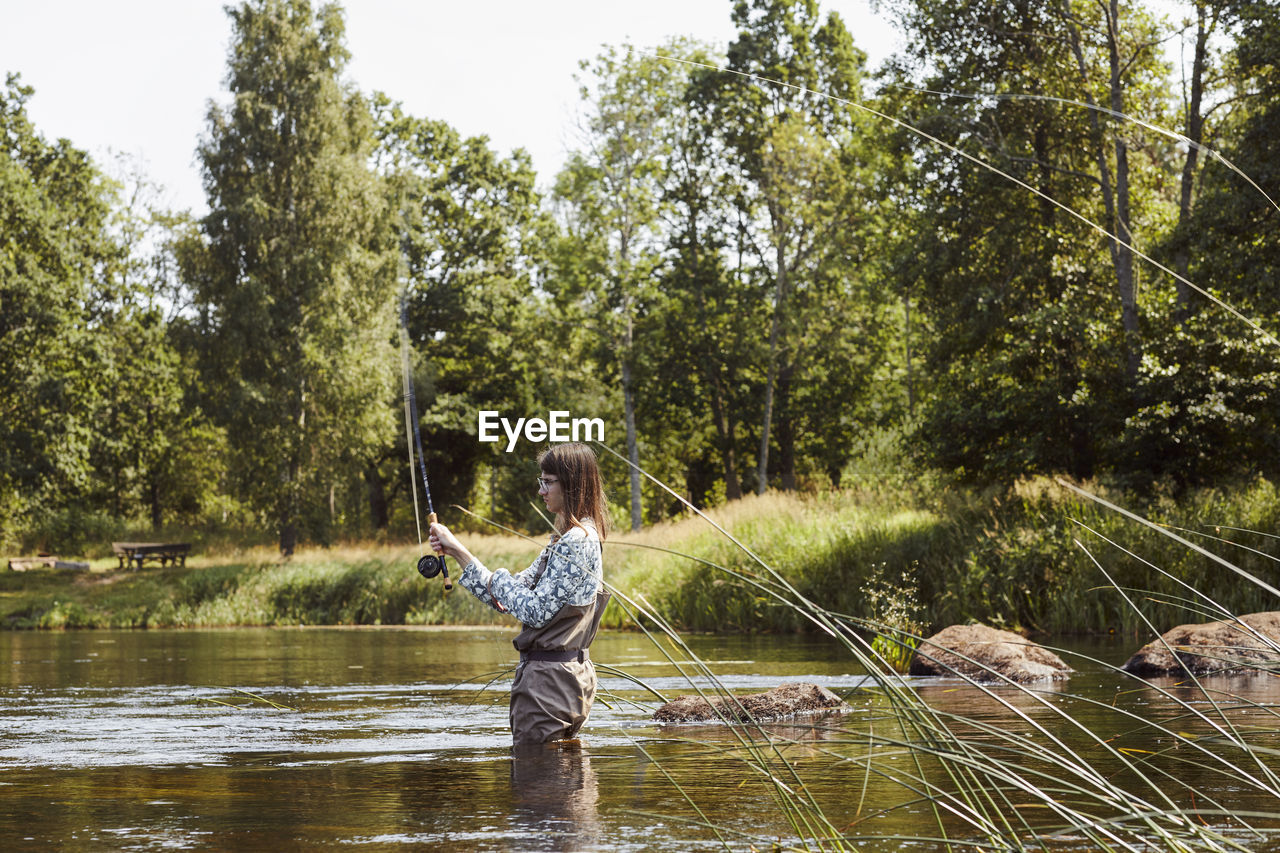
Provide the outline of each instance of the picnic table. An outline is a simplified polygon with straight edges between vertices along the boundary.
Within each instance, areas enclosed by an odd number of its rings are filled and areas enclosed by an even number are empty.
[[[185,559],[191,548],[190,544],[183,543],[112,542],[112,548],[119,561],[119,568],[123,569],[130,565],[139,570],[147,560],[158,561],[162,567],[172,563],[178,566],[185,566]]]

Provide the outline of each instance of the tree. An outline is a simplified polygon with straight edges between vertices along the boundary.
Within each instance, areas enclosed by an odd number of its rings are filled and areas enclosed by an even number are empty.
[[[1236,35],[1225,67],[1227,88],[1211,93],[1212,108],[1229,107],[1214,127],[1213,142],[1233,168],[1214,158],[1205,165],[1190,213],[1171,241],[1175,262],[1186,258],[1189,279],[1259,323],[1272,337],[1280,333],[1275,320],[1280,310],[1274,283],[1280,271],[1280,208],[1280,3],[1227,1],[1211,3],[1199,17],[1217,21]],[[1273,343],[1210,305],[1202,296],[1179,291],[1177,325],[1163,329],[1162,353],[1148,380],[1160,392],[1149,395],[1154,402],[1135,415],[1131,433],[1145,432],[1141,453],[1145,460],[1160,460],[1181,482],[1196,483],[1233,474],[1261,474],[1274,478],[1280,471],[1280,444],[1277,440],[1277,349]]]
[[[1109,243],[1124,333],[1124,376],[1131,392],[1136,390],[1142,353],[1137,273],[1133,245],[1140,241],[1135,227],[1128,134],[1114,123],[1138,105],[1134,91],[1144,83],[1142,71],[1149,71],[1154,53],[1164,39],[1147,16],[1119,0],[1109,0],[1084,7],[1102,17],[1089,20],[1068,0],[1061,0],[1061,18],[1068,37],[1085,103],[1090,106],[1089,117],[1098,186],[1104,208],[1104,224],[1113,236]],[[1084,39],[1087,30],[1099,37],[1095,49],[1105,54],[1105,87],[1096,86]],[[1103,115],[1095,106],[1104,103],[1112,120],[1109,134],[1104,129]],[[1094,91],[1105,91],[1105,98],[1095,98]]]
[[[917,140],[911,194],[914,221],[901,245],[931,337],[927,360],[931,385],[922,423],[934,461],[985,479],[1049,470],[1090,477],[1099,464],[1129,465],[1121,436],[1126,416],[1140,408],[1146,329],[1131,246],[1153,244],[1173,206],[1173,149],[1140,134],[1118,114],[1131,111],[1156,124],[1164,123],[1166,70],[1155,49],[1161,33],[1141,10],[1113,3],[1032,2],[1008,4],[913,0],[896,4],[913,49],[899,70],[931,94],[901,90],[894,98],[915,124],[973,158]],[[1099,245],[1097,233],[1071,212],[1098,223],[1118,237]],[[1158,279],[1143,292],[1152,310],[1164,304]],[[973,163],[986,162],[1002,175]]]
[[[1189,229],[1193,258],[1202,259],[1192,269],[1207,287],[1220,290],[1230,303],[1254,317],[1272,318],[1278,308],[1273,285],[1280,262],[1280,239],[1276,238],[1277,205],[1280,201],[1280,165],[1277,160],[1277,135],[1280,125],[1280,7],[1275,1],[1251,3],[1228,1],[1221,4],[1237,34],[1232,59],[1229,101],[1235,106],[1219,131],[1221,153],[1239,172],[1216,159],[1206,166],[1202,192],[1195,204],[1194,223]],[[1248,184],[1241,173],[1257,186]]]
[[[34,92],[11,73],[0,93],[0,507],[0,541],[11,541],[40,515],[73,505],[95,485],[89,456],[95,430],[93,416],[103,389],[96,370],[101,358],[100,341],[93,329],[101,319],[103,270],[120,262],[121,250],[110,234],[110,218],[114,197],[111,185],[86,154],[64,139],[51,144],[36,131],[25,109]]]
[[[196,377],[192,359],[184,353],[174,329],[181,324],[181,298],[174,253],[177,237],[190,223],[186,215],[175,215],[159,208],[160,187],[146,178],[138,164],[119,154],[109,166],[111,179],[104,182],[111,208],[106,225],[114,248],[110,261],[98,264],[94,278],[94,315],[91,326],[95,357],[92,373],[97,390],[87,413],[94,424],[88,447],[91,476],[81,501],[104,510],[120,524],[141,515],[149,516],[153,529],[160,529],[166,514],[196,521],[221,486],[222,453],[221,434],[190,396]]]
[[[851,109],[832,99],[859,100],[864,55],[856,48],[841,18],[834,13],[820,21],[817,0],[738,0],[732,18],[740,33],[728,49],[728,70],[700,79],[700,96],[712,104],[726,143],[741,171],[743,191],[739,199],[747,240],[767,278],[771,306],[755,490],[762,494],[769,482],[771,440],[775,418],[779,419],[783,486],[795,486],[795,428],[788,397],[804,380],[802,337],[814,319],[805,307],[828,309],[833,302],[804,292],[826,284],[842,288],[860,274],[856,267],[844,266],[836,276],[827,262],[833,257],[851,258],[849,246],[863,220],[867,202],[858,177],[858,127]]]
[[[227,107],[211,106],[200,154],[211,212],[201,222],[207,242],[208,262],[193,262],[189,271],[208,346],[203,364],[207,375],[220,377],[214,409],[234,439],[233,473],[252,504],[276,522],[282,554],[294,552],[302,523],[319,532],[326,524],[325,504],[338,482],[354,478],[373,448],[386,442],[395,422],[386,404],[395,376],[396,258],[382,184],[370,168],[373,138],[369,105],[340,79],[348,55],[342,43],[344,24],[340,9],[329,4],[314,12],[307,0],[254,0],[229,11],[234,31],[227,82],[233,99]]]
[[[1203,0],[1194,0],[1195,22],[1189,77],[1184,84],[1183,135],[1188,139],[1181,172],[1177,223],[1173,237],[1173,270],[1185,279],[1190,269],[1190,230],[1194,196],[1201,166],[1201,147],[1206,140],[1206,122],[1213,111],[1228,102],[1225,98],[1210,106],[1206,101],[1206,95],[1212,97],[1219,74],[1215,66],[1210,48],[1210,38],[1219,28],[1223,10]],[[1178,320],[1185,323],[1191,312],[1192,290],[1184,281],[1177,281]]]
[[[670,262],[663,271],[661,284],[666,302],[660,319],[665,328],[655,348],[655,399],[656,425],[674,423],[680,413],[709,412],[714,450],[718,458],[724,498],[732,501],[742,497],[740,423],[748,410],[747,376],[757,360],[758,330],[765,316],[743,262],[738,224],[740,209],[733,201],[743,193],[725,141],[716,126],[711,103],[695,95],[699,87],[695,79],[721,60],[704,47],[691,43],[674,43],[669,47],[674,57],[692,62],[683,103],[669,114],[665,123],[663,206]],[[690,500],[704,502],[712,488],[688,475]],[[688,450],[698,426],[689,423],[682,441],[687,459],[695,456]]]
[[[527,459],[515,460],[501,449],[477,442],[477,412],[490,409],[515,418],[567,404],[563,390],[582,376],[557,327],[548,328],[545,309],[534,290],[551,227],[542,211],[529,156],[520,149],[504,159],[491,149],[485,137],[463,138],[445,122],[406,115],[399,106],[380,96],[377,106],[379,147],[378,164],[394,206],[408,309],[409,332],[416,351],[415,382],[433,491],[459,502],[474,492],[481,467],[487,467],[490,508],[500,508],[505,519],[526,519],[533,472]],[[403,445],[388,445],[379,456],[378,471],[369,473],[390,494],[386,484],[405,481],[386,473],[403,465]]]
[[[661,188],[665,134],[659,129],[667,117],[679,107],[685,70],[659,58],[639,56],[630,48],[605,50],[593,64],[582,63],[595,81],[594,91],[583,85],[581,93],[588,106],[582,121],[583,148],[573,153],[556,181],[555,194],[563,203],[563,223],[575,245],[577,275],[563,276],[563,283],[579,285],[571,292],[562,288],[560,297],[590,304],[595,325],[617,365],[623,405],[630,488],[630,520],[633,531],[642,527],[639,439],[637,429],[636,325],[639,316],[656,295],[652,277],[662,259]]]

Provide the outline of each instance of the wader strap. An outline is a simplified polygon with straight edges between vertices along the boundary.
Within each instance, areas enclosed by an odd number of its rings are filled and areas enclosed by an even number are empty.
[[[521,653],[521,662],[529,661],[566,662],[576,661],[580,663],[585,662],[587,658],[587,650],[552,651],[537,650]]]

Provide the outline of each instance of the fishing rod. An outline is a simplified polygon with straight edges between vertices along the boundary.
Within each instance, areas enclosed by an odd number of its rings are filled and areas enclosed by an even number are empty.
[[[409,460],[410,478],[420,554],[416,569],[425,578],[433,578],[439,574],[443,574],[445,592],[451,590],[453,586],[444,554],[424,554],[422,531],[416,485],[414,481],[414,450],[416,446],[418,464],[428,510],[428,524],[436,523],[437,519],[432,502],[421,439],[416,400],[411,372],[407,312],[407,290],[401,293],[400,310],[400,326],[407,444]]]

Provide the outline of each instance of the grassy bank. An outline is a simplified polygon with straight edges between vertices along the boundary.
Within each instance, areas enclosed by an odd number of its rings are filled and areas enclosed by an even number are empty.
[[[1205,620],[1203,603],[1188,604],[1184,582],[1238,614],[1280,607],[1268,593],[1178,542],[1046,480],[1037,480],[1000,495],[943,491],[926,503],[840,496],[809,499],[766,497],[739,509],[742,538],[804,596],[833,612],[885,621],[891,607],[933,629],[968,620],[1040,633],[1145,633],[1144,616],[1159,626]],[[1095,492],[1215,552],[1273,585],[1280,586],[1280,540],[1269,534],[1280,529],[1280,500],[1273,485],[1261,480],[1231,491],[1209,490],[1183,495],[1178,501],[1156,498],[1144,502],[1099,490]],[[683,568],[660,588],[651,581],[637,583],[684,627],[787,630],[801,627],[797,610],[777,605],[742,582],[703,568]],[[740,573],[756,568],[746,556],[723,540],[711,546],[712,559]],[[1127,603],[1111,583],[1130,591],[1135,605]],[[1092,562],[1094,555],[1111,580]]]
[[[188,558],[185,568],[148,566],[141,570],[117,570],[114,558],[95,560],[89,573],[46,570],[0,573],[0,624],[10,628],[62,628],[111,627],[122,628],[348,624],[496,624],[503,620],[458,588],[446,597],[438,579],[427,583],[416,573],[417,547],[369,546],[303,549],[287,562],[267,547]],[[527,560],[537,549],[515,540],[480,537],[484,558],[502,561]]]
[[[1077,543],[1085,544],[1119,586],[1143,590],[1137,606],[1159,626],[1204,619],[1198,612],[1163,601],[1186,596],[1176,583],[1142,562],[1153,564],[1239,613],[1276,608],[1266,594],[1186,547],[1042,479],[997,496],[942,490],[925,497],[845,492],[810,496],[773,494],[747,498],[710,513],[715,520],[756,551],[803,595],[838,613],[882,619],[890,606],[933,628],[967,620],[1048,633],[1137,632],[1142,617],[1127,605]],[[366,545],[304,550],[286,563],[268,548],[194,555],[185,567],[118,571],[112,558],[95,560],[91,572],[0,572],[0,625],[10,628],[151,627],[328,624],[504,624],[508,619],[482,607],[460,588],[445,597],[438,580],[426,583],[414,571],[417,547]],[[738,578],[705,564],[714,563],[741,574],[759,571],[745,555],[701,519],[690,518],[611,538],[605,552],[610,582],[630,596],[643,595],[680,627],[693,630],[788,631],[805,628],[794,608],[781,607]],[[1274,486],[1258,480],[1236,490],[1194,492],[1175,501],[1106,496],[1161,523],[1195,531],[1185,534],[1277,586],[1277,540],[1224,527],[1276,532],[1280,508]],[[472,549],[490,566],[524,567],[538,547],[511,536],[472,536]],[[622,609],[611,606],[605,625],[622,628],[628,621]],[[1222,536],[1255,550],[1214,542],[1205,536]],[[701,562],[673,555],[672,551],[699,557]],[[1127,555],[1103,536],[1134,553]]]

